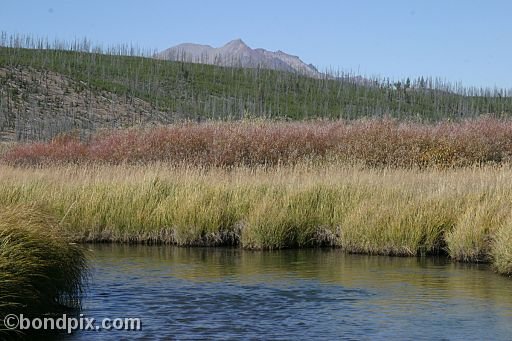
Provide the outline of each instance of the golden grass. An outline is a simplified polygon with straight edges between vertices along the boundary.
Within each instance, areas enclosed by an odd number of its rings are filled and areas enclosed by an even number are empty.
[[[0,204],[15,204],[26,203],[44,205],[68,226],[68,232],[78,241],[162,242],[183,245],[239,245],[246,248],[269,249],[289,247],[332,246],[353,252],[410,256],[424,254],[448,253],[454,259],[464,261],[491,261],[501,273],[511,274],[511,246],[512,170],[509,166],[467,168],[447,170],[370,169],[330,163],[321,166],[312,164],[267,168],[262,167],[208,168],[155,164],[142,166],[116,165],[63,166],[43,168],[18,168],[0,165]]]
[[[64,236],[57,223],[53,218],[36,207],[24,205],[16,205],[6,206],[3,202],[0,206],[0,339],[3,335],[3,318],[8,314],[23,314],[27,316],[39,316],[60,311],[64,308],[74,308],[80,305],[79,300],[86,271],[86,260],[81,248]]]
[[[505,223],[498,229],[493,238],[491,252],[491,256],[493,261],[493,265],[498,272],[503,274],[512,275],[512,219],[509,217]]]

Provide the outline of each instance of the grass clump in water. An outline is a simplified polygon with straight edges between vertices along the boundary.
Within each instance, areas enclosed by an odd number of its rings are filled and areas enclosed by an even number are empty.
[[[63,235],[56,222],[52,217],[33,206],[18,205],[0,207],[0,339],[4,334],[3,317],[10,314],[39,317],[53,313],[58,313],[68,309],[80,307],[80,297],[86,277],[86,257],[81,247],[72,243]]]
[[[499,228],[494,237],[491,254],[493,261],[493,265],[496,271],[504,275],[512,276],[512,219],[509,219]]]

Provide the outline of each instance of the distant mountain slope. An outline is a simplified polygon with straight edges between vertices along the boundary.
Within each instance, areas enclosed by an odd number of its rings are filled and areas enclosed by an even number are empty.
[[[45,139],[66,131],[79,131],[83,134],[87,134],[97,129],[152,125],[158,123],[169,123],[176,119],[177,115],[159,112],[148,102],[134,96],[128,98],[110,91],[102,90],[91,91],[90,85],[62,74],[47,70],[39,70],[29,67],[8,67],[0,66],[0,142],[18,140],[36,140]]]
[[[175,46],[156,54],[154,58],[175,61],[181,61],[232,67],[255,68],[259,67],[281,71],[292,72],[311,77],[320,78],[324,76],[312,65],[305,64],[299,57],[287,54],[281,51],[272,52],[261,48],[253,49],[248,46],[240,39],[236,39],[219,48],[215,48],[208,45],[203,45],[186,43]]]
[[[295,72],[287,72],[269,69],[229,68],[203,64],[174,62],[151,58],[48,49],[6,48],[0,46],[0,141],[48,139],[62,132],[78,130],[83,137],[100,129],[173,123],[185,119],[197,121],[240,119],[250,117],[261,117],[275,119],[287,119],[336,118],[351,119],[388,116],[410,120],[431,121],[469,117],[490,113],[505,117],[512,116],[512,97],[506,92],[495,92],[485,89],[457,89],[451,85],[432,78],[412,80],[394,84],[382,79],[375,79],[370,83],[361,81],[361,77],[343,76],[336,79],[308,77]],[[196,52],[200,57],[202,48],[198,47]],[[280,59],[274,63],[285,63]]]

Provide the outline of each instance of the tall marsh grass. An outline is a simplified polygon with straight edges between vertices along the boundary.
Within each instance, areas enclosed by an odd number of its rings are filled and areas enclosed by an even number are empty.
[[[478,164],[498,164],[512,161],[512,120],[499,119],[490,117],[454,122],[445,121],[433,124],[425,124],[387,119],[366,119],[354,121],[325,121],[291,122],[256,121],[226,122],[186,123],[147,129],[132,129],[99,133],[86,142],[70,136],[61,136],[51,141],[17,145],[5,153],[1,160],[12,165],[29,165],[79,163],[106,163],[110,164],[159,162],[182,163],[204,166],[226,166],[283,165],[301,163],[306,160],[323,161],[340,161],[350,164],[363,164],[370,167],[404,167],[408,168],[437,167],[460,167]]]
[[[441,170],[372,169],[331,163],[320,166],[309,163],[269,168],[265,167],[207,168],[193,166],[175,166],[166,163],[146,165],[70,165],[40,168],[25,168],[0,166],[0,205],[43,204],[67,226],[67,231],[76,241],[155,242],[182,245],[238,245],[245,248],[262,249],[327,246],[339,247],[349,252],[409,256],[445,253],[457,260],[475,262],[492,262],[498,271],[505,274],[512,274],[511,242],[512,196],[512,169],[507,166],[482,167]]]
[[[86,259],[81,248],[73,243],[63,235],[56,221],[49,215],[32,205],[5,205],[3,201],[0,207],[0,338],[7,337],[4,330],[3,321],[5,315],[10,314],[39,317],[51,313],[55,313],[68,308],[75,308],[80,306],[80,297],[86,274]]]

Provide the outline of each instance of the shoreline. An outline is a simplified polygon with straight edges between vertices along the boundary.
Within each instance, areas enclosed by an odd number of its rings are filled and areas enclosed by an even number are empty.
[[[512,172],[509,167],[485,167],[450,170],[379,170],[344,166],[333,164],[323,167],[304,165],[265,169],[248,168],[220,169],[170,166],[166,163],[137,166],[112,166],[98,165],[83,167],[73,165],[41,168],[24,168],[0,166],[0,204],[36,204],[43,207],[62,223],[62,230],[77,242],[103,241],[175,244],[181,246],[210,246],[233,245],[248,249],[277,249],[327,246],[339,248],[348,253],[412,256],[446,253],[455,261],[472,262],[490,262],[497,273],[512,275],[512,218],[511,214],[512,186],[509,182]]]

